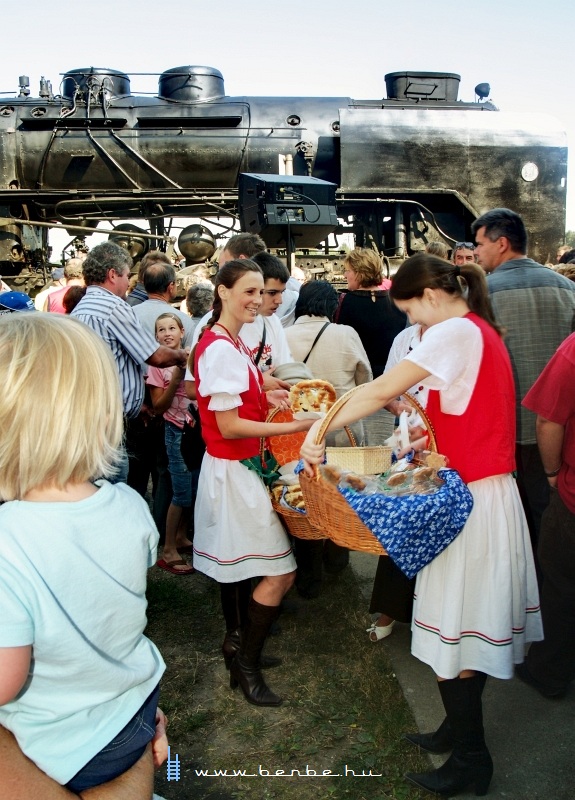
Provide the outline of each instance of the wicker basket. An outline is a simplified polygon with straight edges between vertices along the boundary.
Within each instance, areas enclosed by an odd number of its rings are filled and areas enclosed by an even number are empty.
[[[302,514],[279,504],[270,492],[272,506],[282,521],[285,527],[290,534],[298,538],[310,540],[319,540],[327,538],[327,534],[320,528],[312,524],[308,514]],[[270,437],[268,441],[268,449],[276,459],[281,467],[291,461],[299,459],[299,451],[306,435],[306,431],[298,433]],[[270,411],[267,418],[267,422],[282,422],[293,421],[293,413],[289,410],[282,410],[275,408]],[[262,439],[261,447],[263,451],[266,442]]]
[[[311,522],[308,514],[302,514],[278,504],[274,497],[270,495],[272,506],[275,512],[277,513],[288,532],[293,536],[301,539],[312,540],[322,540],[328,538],[326,533],[315,527]]]
[[[351,447],[326,447],[326,458],[328,463],[338,465],[344,469],[352,471],[360,475],[371,475],[380,474],[388,470],[391,464],[391,459],[393,448],[384,446],[375,446],[361,447],[353,446]]]
[[[357,550],[379,555],[386,555],[386,551],[367,527],[363,524],[337,488],[323,478],[317,467],[313,478],[303,473],[299,477],[308,515],[312,524],[322,524],[329,532],[329,538],[337,544],[352,550]],[[316,439],[317,444],[323,440],[329,423],[354,392],[362,387],[356,387],[341,397],[328,412],[322,423]],[[429,435],[429,449],[437,453],[435,434],[430,422],[424,410],[414,398],[407,394],[404,396],[420,415]]]

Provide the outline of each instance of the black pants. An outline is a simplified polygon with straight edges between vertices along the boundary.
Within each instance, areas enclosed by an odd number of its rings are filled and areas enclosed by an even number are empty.
[[[396,621],[410,623],[412,618],[413,599],[415,584],[415,578],[411,579],[407,578],[395,564],[389,556],[381,556],[378,561],[378,566],[376,572],[369,611],[373,613],[385,614]]]
[[[516,447],[517,483],[528,524],[534,552],[536,556],[542,516],[549,503],[549,484],[544,472],[539,451],[537,444],[518,445]]]
[[[129,420],[126,429],[126,448],[128,452],[129,466],[127,484],[137,491],[141,496],[145,497],[150,477],[152,480],[153,492],[153,518],[163,539],[165,532],[165,525],[167,513],[172,497],[172,490],[165,444],[164,419],[157,417],[145,425],[140,418]]]
[[[545,641],[533,643],[529,649],[527,661],[528,670],[535,679],[552,690],[563,691],[575,677],[575,515],[565,506],[556,489],[552,489],[550,503],[542,518],[539,547],[539,559],[543,576],[543,584],[541,596],[541,607]]]

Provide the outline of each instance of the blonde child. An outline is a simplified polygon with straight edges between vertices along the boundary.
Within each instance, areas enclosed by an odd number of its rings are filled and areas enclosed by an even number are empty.
[[[0,724],[13,733],[22,751],[50,777],[76,793],[119,777],[145,755],[151,761],[159,681],[165,666],[158,649],[142,634],[146,624],[146,570],[155,560],[158,533],[145,503],[131,488],[98,477],[112,474],[122,434],[122,403],[116,367],[107,346],[84,325],[63,315],[25,314],[0,318],[0,375],[3,397],[0,407],[0,499],[6,502],[0,507]],[[141,797],[151,797],[151,786]]]
[[[160,568],[177,575],[190,575],[194,571],[179,554],[192,551],[192,544],[187,536],[192,506],[192,473],[188,470],[181,453],[181,444],[182,432],[189,402],[185,392],[184,376],[185,371],[176,366],[167,368],[150,367],[148,371],[147,382],[150,389],[154,410],[163,414],[165,421],[165,438],[173,495],[167,514],[165,541],[162,558],[156,563]],[[160,315],[156,320],[155,333],[157,341],[161,344],[179,350],[184,333],[183,323],[177,315],[169,312]]]

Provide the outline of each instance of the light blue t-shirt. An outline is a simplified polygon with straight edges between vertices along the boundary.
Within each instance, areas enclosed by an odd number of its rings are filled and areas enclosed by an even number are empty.
[[[125,485],[102,481],[96,494],[78,502],[60,503],[12,501],[0,507],[0,648],[33,644],[30,676],[17,698],[0,708],[0,724],[13,732],[23,752],[56,781],[65,784],[129,722],[160,680],[166,666],[156,646],[142,634],[146,625],[146,570],[155,562],[158,533],[146,504],[137,493]]]

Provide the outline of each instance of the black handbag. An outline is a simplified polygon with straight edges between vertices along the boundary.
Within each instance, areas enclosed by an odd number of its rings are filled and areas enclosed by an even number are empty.
[[[181,453],[187,468],[191,471],[200,469],[206,447],[202,436],[200,416],[198,410],[194,404],[190,403],[188,409],[182,432],[181,443]]]

